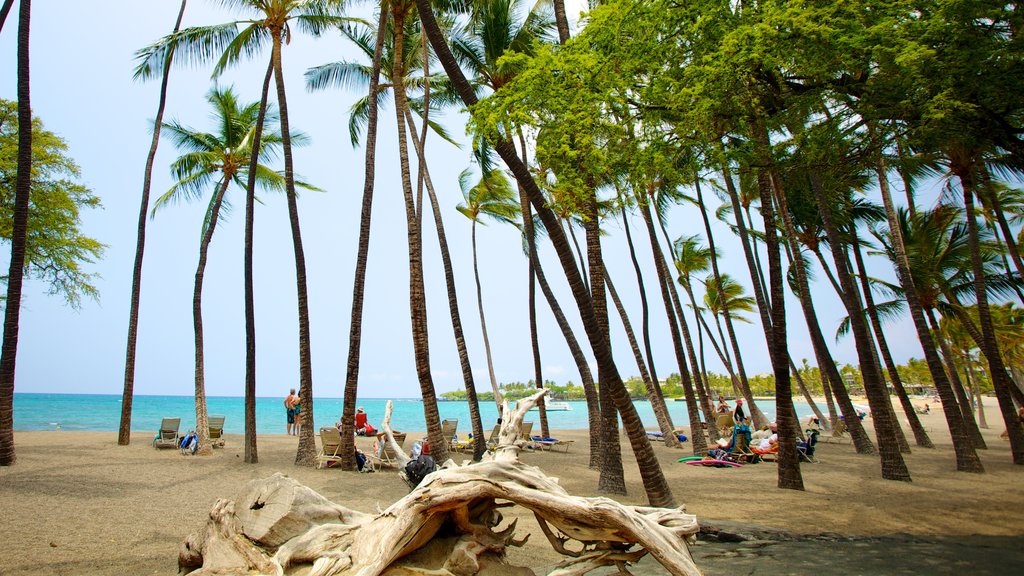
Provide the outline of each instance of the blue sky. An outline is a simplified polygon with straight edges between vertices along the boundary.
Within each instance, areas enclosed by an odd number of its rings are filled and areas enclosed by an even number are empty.
[[[179,1],[106,0],[100,10],[94,2],[33,1],[32,50],[32,104],[46,128],[64,137],[83,172],[83,180],[102,200],[104,208],[83,215],[84,231],[110,246],[95,267],[101,298],[74,311],[36,280],[27,282],[21,322],[16,392],[120,393],[122,389],[132,264],[144,164],[157,100],[158,84],[132,82],[133,52],[171,31]],[[364,151],[349,145],[346,112],[360,94],[337,91],[306,93],[302,75],[308,67],[357,56],[336,34],[320,39],[298,37],[283,53],[291,126],[310,135],[313,144],[295,151],[296,172],[326,192],[301,194],[299,208],[309,281],[314,389],[317,396],[341,396],[347,356],[352,284],[362,190]],[[364,317],[360,393],[367,397],[417,397],[409,319],[407,246],[393,111],[389,105],[381,114],[373,222]],[[203,204],[170,206],[149,221],[140,313],[136,393],[190,395],[194,388],[191,301]],[[297,319],[293,256],[284,197],[265,195],[256,212],[257,393],[262,396],[284,395],[298,380]],[[216,233],[210,253],[203,297],[207,394],[242,395],[244,372],[244,327],[242,287],[243,196],[232,189],[237,209]],[[527,310],[526,262],[516,230],[494,223],[477,230],[488,328],[498,381],[525,381],[533,377]],[[440,200],[455,269],[463,322],[478,389],[489,390],[473,282],[469,221],[453,208],[461,201],[457,175],[469,165],[469,152],[433,138],[428,143],[428,163]],[[433,222],[423,227],[431,362],[437,392],[462,388]],[[178,69],[173,70],[166,117],[196,128],[208,129],[209,69]],[[605,223],[604,249],[607,266],[637,326],[641,307],[620,221]],[[578,374],[552,316],[541,299],[539,317],[545,379],[579,382]],[[659,376],[678,371],[657,290],[651,287],[652,343]],[[15,100],[16,7],[0,35],[0,97]],[[229,73],[219,79],[249,101],[257,100],[267,54]],[[740,325],[738,329],[748,373],[769,372],[770,365],[759,324]],[[723,224],[715,230],[726,272],[750,286],[739,245]],[[826,336],[831,335],[844,312],[822,275],[813,288]],[[548,276],[573,324],[580,324],[553,250],[544,244],[541,254]],[[788,298],[791,356],[814,360],[796,300]],[[192,0],[186,10],[185,26],[219,23],[235,19],[212,2]],[[898,362],[921,353],[907,321],[890,326],[890,344]],[[693,207],[678,207],[670,214],[669,233],[673,237],[704,232],[699,213]],[[170,188],[169,165],[177,155],[170,140],[163,139],[155,163],[153,198]],[[620,373],[638,373],[617,316],[612,308],[613,346]],[[640,218],[632,221],[647,281],[655,276]],[[832,347],[838,362],[857,362],[848,338]],[[466,143],[461,114],[454,110],[444,117],[452,133]],[[875,274],[892,279],[891,265],[874,258]],[[721,365],[709,349],[708,368],[721,371]]]

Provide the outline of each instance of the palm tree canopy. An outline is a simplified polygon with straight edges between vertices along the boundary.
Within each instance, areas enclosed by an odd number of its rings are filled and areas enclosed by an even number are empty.
[[[705,288],[704,304],[714,314],[719,315],[727,311],[732,319],[747,322],[745,318],[737,315],[738,312],[749,312],[754,311],[755,301],[752,297],[745,295],[743,286],[727,274],[720,274],[718,283],[713,276],[709,276],[704,280]],[[721,290],[718,289],[721,284]]]
[[[678,280],[680,284],[687,288],[691,288],[691,278],[693,274],[709,270],[711,266],[712,250],[708,247],[704,246],[699,235],[681,236],[673,242],[673,250],[675,257],[675,265],[679,275]]]
[[[241,103],[232,87],[214,87],[206,97],[212,108],[210,116],[216,127],[214,132],[203,132],[185,126],[175,121],[165,123],[164,127],[182,154],[171,166],[171,172],[176,181],[172,187],[155,202],[151,216],[172,203],[197,200],[210,190],[212,183],[222,184],[227,179],[244,189],[248,173],[259,110],[259,102]],[[265,190],[284,191],[284,176],[263,163],[277,158],[282,145],[280,133],[276,131],[277,116],[274,110],[268,109],[261,139],[260,154],[261,163],[257,165],[256,181]],[[292,133],[292,145],[304,145],[310,141],[303,133]],[[220,218],[226,216],[231,204],[225,200]],[[308,189],[317,190],[308,184],[299,184]],[[204,232],[209,223],[208,218],[203,227]]]

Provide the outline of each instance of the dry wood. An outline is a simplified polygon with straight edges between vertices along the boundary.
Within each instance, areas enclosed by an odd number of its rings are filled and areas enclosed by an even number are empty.
[[[499,444],[493,456],[483,462],[458,466],[449,460],[404,497],[376,516],[355,512],[326,500],[314,491],[281,474],[252,482],[234,501],[218,500],[205,527],[187,539],[179,555],[179,564],[185,571],[201,567],[195,574],[286,574],[303,565],[311,576],[351,575],[374,576],[382,573],[463,576],[478,574],[486,562],[503,561],[507,547],[523,545],[527,538],[516,539],[516,522],[504,524],[500,509],[515,504],[533,512],[553,549],[567,557],[549,576],[577,576],[603,566],[614,566],[627,575],[627,566],[649,553],[673,576],[701,574],[689,555],[687,543],[698,531],[697,519],[683,510],[630,506],[605,498],[584,498],[571,495],[538,468],[521,463],[517,457],[526,439],[519,439],[520,424],[527,411],[544,395],[543,391],[519,402],[514,413],[506,400]],[[397,570],[394,563],[424,548],[445,546],[445,565],[431,569],[404,564]],[[389,424],[392,407],[389,401],[382,429],[404,468],[410,459],[394,440]]]

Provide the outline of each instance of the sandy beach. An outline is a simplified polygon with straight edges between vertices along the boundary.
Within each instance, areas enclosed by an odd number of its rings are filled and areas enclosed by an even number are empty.
[[[863,569],[870,558],[882,563],[865,573],[944,573],[959,566],[972,573],[987,573],[987,565],[1024,564],[1024,469],[1012,465],[1000,423],[983,431],[990,448],[980,452],[987,473],[980,475],[957,473],[941,410],[922,417],[937,448],[905,455],[914,482],[882,481],[877,457],[856,455],[851,444],[818,444],[819,463],[801,466],[806,492],[777,490],[775,464],[765,463],[732,470],[681,465],[675,460],[692,452],[655,446],[677,501],[706,524],[732,532],[753,534],[753,544],[697,544],[691,548],[698,563],[708,574],[726,574],[746,562],[744,573],[830,574],[846,570],[841,562],[805,563],[822,553],[846,554]],[[0,539],[8,550],[0,559],[0,574],[7,576],[35,574],[176,574],[177,548],[186,535],[201,526],[216,499],[233,497],[247,481],[281,471],[346,507],[369,512],[384,508],[408,492],[394,471],[360,474],[294,467],[295,437],[267,435],[259,437],[259,465],[243,464],[241,437],[228,434],[226,446],[209,457],[185,457],[175,450],[156,450],[149,445],[153,432],[135,431],[130,447],[116,446],[116,433],[51,431],[47,432],[16,432],[17,465],[0,469]],[[556,476],[572,494],[596,495],[597,471],[588,469],[587,440],[584,431],[564,431],[556,436],[577,440],[568,453],[524,451],[520,459]],[[543,539],[531,517],[523,513],[518,532],[535,534],[525,548],[511,551],[511,561],[542,571],[560,560]],[[646,503],[636,468],[626,443],[623,447],[629,495],[615,498],[631,505]],[[990,423],[1000,421],[994,399],[985,399]],[[789,543],[772,549],[772,533]],[[638,573],[659,573],[646,563]],[[361,448],[368,449],[369,439],[359,438]],[[844,553],[843,542],[854,543]],[[939,564],[944,553],[952,559]]]

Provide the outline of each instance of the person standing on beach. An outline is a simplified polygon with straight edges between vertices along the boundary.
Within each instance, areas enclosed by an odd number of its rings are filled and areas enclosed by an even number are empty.
[[[293,405],[294,427],[294,435],[299,437],[301,430],[302,425],[301,418],[301,390],[298,395],[295,396],[295,400]]]
[[[737,399],[735,408],[732,415],[733,416],[733,420],[736,425],[743,424],[745,418],[745,414],[743,408],[743,399]]]
[[[296,418],[295,407],[298,402],[298,398],[295,394],[295,389],[290,389],[289,395],[284,400],[284,405],[286,409],[287,425],[286,432],[288,435],[292,435],[293,431],[296,427]]]

